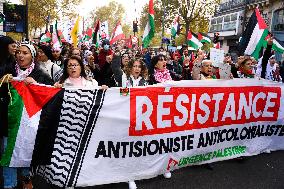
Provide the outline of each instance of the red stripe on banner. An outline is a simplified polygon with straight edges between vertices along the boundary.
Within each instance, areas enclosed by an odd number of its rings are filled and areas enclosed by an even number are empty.
[[[266,23],[265,22],[260,13],[258,8],[255,9],[257,20],[258,20],[258,24],[260,29],[266,29],[267,27]]]
[[[29,116],[30,117],[31,117],[41,110],[44,105],[56,94],[62,89],[52,87],[36,85],[32,84],[27,85],[23,82],[15,81],[10,82],[12,83],[13,87],[17,90],[18,94],[22,97],[23,102]]]
[[[271,87],[252,86],[248,87],[229,87],[173,87],[169,89],[162,87],[151,87],[147,88],[147,93],[142,89],[130,88],[130,119],[129,136],[135,136],[151,135],[189,130],[232,125],[249,123],[261,121],[276,121],[278,117],[278,113],[280,105],[281,88],[277,87]]]

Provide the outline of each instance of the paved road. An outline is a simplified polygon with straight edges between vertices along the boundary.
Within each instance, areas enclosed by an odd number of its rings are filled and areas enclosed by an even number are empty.
[[[173,171],[171,179],[166,179],[161,176],[152,179],[142,180],[136,182],[138,189],[284,189],[284,151],[277,151],[270,154],[263,154],[256,156],[246,158],[243,162],[235,161],[237,160],[228,160],[226,161],[213,163],[214,168],[213,170],[209,170],[201,166],[188,167]],[[128,189],[128,183],[119,183],[117,184],[113,184],[91,187],[79,188],[82,189]],[[57,188],[46,184],[43,180],[36,178],[34,184],[35,189],[50,189]]]

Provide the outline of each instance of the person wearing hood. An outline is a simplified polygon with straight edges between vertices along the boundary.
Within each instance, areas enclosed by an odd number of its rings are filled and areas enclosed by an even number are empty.
[[[58,81],[60,77],[62,72],[61,71],[61,67],[51,61],[55,60],[53,58],[52,50],[50,46],[43,45],[39,45],[38,50],[37,60],[40,68],[46,72],[52,79],[54,82]]]

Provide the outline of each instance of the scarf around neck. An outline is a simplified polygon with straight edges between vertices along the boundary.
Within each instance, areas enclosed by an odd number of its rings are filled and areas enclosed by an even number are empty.
[[[32,64],[26,69],[24,70],[23,71],[17,63],[15,66],[17,77],[19,77],[23,79],[29,76],[32,71],[34,70],[35,64],[33,61]]]
[[[154,72],[154,77],[157,82],[162,83],[167,81],[171,81],[172,79],[170,73],[168,69],[164,69],[163,71],[155,69]]]

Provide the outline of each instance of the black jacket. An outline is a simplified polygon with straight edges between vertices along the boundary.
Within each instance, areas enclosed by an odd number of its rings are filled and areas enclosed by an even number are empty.
[[[261,78],[264,78],[265,80],[267,66],[269,59],[272,55],[271,49],[272,51],[272,45],[267,45],[267,47],[265,51],[264,52],[262,61],[262,65]]]
[[[0,88],[0,137],[3,136],[7,136],[8,130],[8,105],[10,101],[10,98],[8,94],[8,84],[5,83],[4,82]],[[1,63],[0,61],[0,78],[7,74],[11,74],[14,76],[16,76],[14,66],[15,68],[15,60],[13,56],[9,56],[8,58]]]
[[[32,72],[30,73],[28,77],[32,77],[37,83],[48,85],[53,85],[54,83],[54,82],[47,73],[42,70],[37,63],[36,63],[34,68]]]

